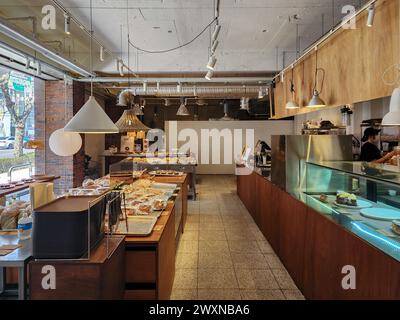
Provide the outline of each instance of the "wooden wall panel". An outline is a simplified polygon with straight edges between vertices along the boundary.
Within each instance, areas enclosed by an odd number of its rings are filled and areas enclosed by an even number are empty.
[[[392,70],[387,74],[387,83],[396,79],[396,70],[390,67],[400,62],[400,51],[399,47],[400,31],[399,16],[400,0],[378,0],[376,4],[376,13],[373,28],[366,27],[367,11],[360,14],[357,19],[356,29],[340,30],[318,47],[318,67],[325,70],[325,77],[323,89],[321,95],[329,107],[333,107],[376,99],[390,96],[395,86],[384,82],[382,79],[383,73],[388,69]],[[314,80],[315,64],[315,50],[294,66],[294,81],[296,93],[296,102],[302,107],[297,110],[286,110],[285,106],[290,96],[290,81],[292,77],[290,69],[285,73],[283,84],[278,78],[274,93],[275,99],[275,118],[281,118],[309,112],[315,109],[305,107],[311,97]]]

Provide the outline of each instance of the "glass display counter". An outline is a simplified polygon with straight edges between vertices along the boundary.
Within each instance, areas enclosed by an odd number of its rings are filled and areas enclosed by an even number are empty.
[[[184,173],[189,175],[189,194],[194,201],[196,198],[196,170],[197,162],[195,156],[175,156],[173,157],[169,156],[161,157],[160,155],[157,157],[129,157],[109,166],[110,177],[131,177],[136,174],[140,173],[140,171],[146,170],[148,173],[160,176],[179,176],[180,173]]]
[[[306,162],[306,170],[301,180],[301,200],[317,211],[330,217],[346,229],[387,254],[400,261],[400,169],[396,166],[358,162],[334,161],[313,162]]]

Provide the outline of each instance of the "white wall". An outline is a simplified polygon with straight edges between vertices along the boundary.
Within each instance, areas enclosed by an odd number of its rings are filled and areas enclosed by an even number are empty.
[[[194,130],[199,138],[201,135],[201,129],[207,129],[211,130],[214,129],[221,130],[226,129],[230,130],[233,136],[234,129],[243,129],[242,138],[242,146],[246,145],[245,133],[245,129],[254,129],[254,139],[253,144],[255,144],[259,139],[271,144],[271,135],[286,134],[293,134],[293,121],[176,121],[178,134],[181,130],[190,128]],[[212,143],[209,139],[210,164],[203,164],[199,163],[197,170],[198,174],[234,174],[235,170],[234,160],[237,155],[232,153],[233,162],[229,164],[212,164],[212,153],[211,151]],[[167,139],[167,144],[170,134],[171,126],[171,122],[167,121],[165,127]],[[221,142],[219,152],[221,153],[219,155],[222,163],[224,162],[224,156],[225,149],[223,144]],[[178,141],[178,147],[182,146],[187,140],[183,141]],[[201,159],[201,149],[199,145],[198,159]],[[198,143],[200,144],[205,142],[203,141]]]

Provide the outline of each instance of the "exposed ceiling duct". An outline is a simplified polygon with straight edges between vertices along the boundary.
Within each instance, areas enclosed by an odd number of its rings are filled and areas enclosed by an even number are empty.
[[[250,98],[254,98],[258,97],[259,90],[259,86],[232,86],[210,87],[196,87],[195,92],[193,87],[181,87],[179,91],[176,86],[172,86],[168,87],[161,87],[157,89],[157,87],[149,87],[145,90],[141,87],[135,87],[122,90],[118,97],[118,106],[128,106],[132,101],[134,96],[143,96],[166,97],[190,97],[213,98],[240,98],[245,97]]]

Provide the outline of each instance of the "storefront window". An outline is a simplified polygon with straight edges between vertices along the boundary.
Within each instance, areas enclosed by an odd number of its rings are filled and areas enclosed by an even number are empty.
[[[34,173],[34,162],[35,144],[32,145],[35,135],[35,115],[34,86],[34,77],[2,67],[0,67],[0,182],[4,183],[10,180],[10,172],[12,181],[20,180],[29,177],[30,173]]]

